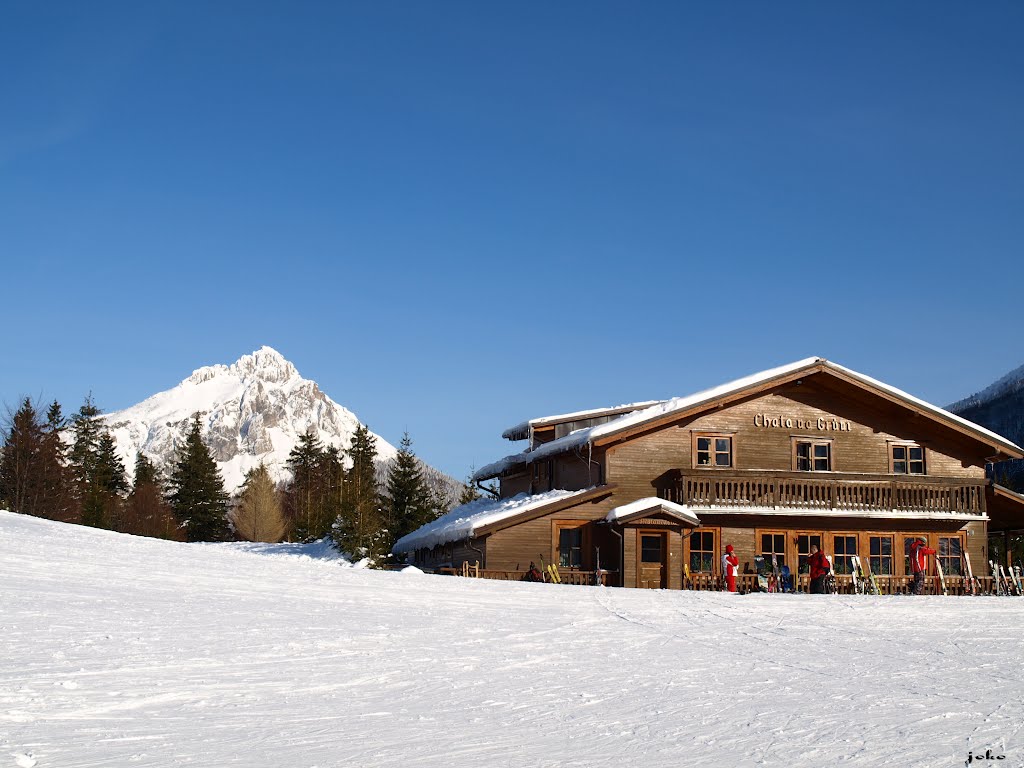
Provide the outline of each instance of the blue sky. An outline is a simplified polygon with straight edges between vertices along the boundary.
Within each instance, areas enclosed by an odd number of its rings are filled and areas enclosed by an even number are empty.
[[[1024,6],[1019,3],[460,3],[223,3],[8,3],[0,14],[0,254],[4,275],[0,400],[13,405],[21,395],[60,400],[71,413],[90,390],[103,410],[117,410],[175,384],[200,365],[226,362],[269,343],[392,443],[408,428],[421,456],[458,477],[510,451],[499,431],[525,417],[682,394],[809,355],[823,355],[942,405],[977,390],[1023,362],[1019,300],[1024,269]]]

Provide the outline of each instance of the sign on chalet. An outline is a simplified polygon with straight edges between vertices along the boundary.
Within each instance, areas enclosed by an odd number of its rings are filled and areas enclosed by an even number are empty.
[[[825,359],[810,358],[688,396],[532,420],[504,431],[506,439],[527,441],[526,449],[477,471],[475,482],[498,478],[501,496],[462,506],[400,540],[394,549],[424,569],[458,568],[470,562],[495,578],[519,578],[533,561],[558,563],[564,581],[591,583],[597,570],[608,585],[654,588],[706,588],[718,583],[722,551],[732,543],[745,574],[752,574],[756,555],[773,556],[803,575],[811,543],[833,557],[840,583],[850,571],[850,556],[856,555],[875,572],[885,592],[903,591],[911,577],[907,555],[913,537],[925,537],[947,575],[963,574],[962,553],[968,551],[978,577],[987,574],[988,537],[1024,528],[1024,498],[986,481],[985,463],[1024,457],[1023,449],[995,433],[890,386]]]

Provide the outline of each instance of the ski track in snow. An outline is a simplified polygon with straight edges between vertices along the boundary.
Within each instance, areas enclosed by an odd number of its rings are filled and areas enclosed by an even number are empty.
[[[1000,767],[1023,766],[1024,670],[1021,666],[1024,599],[754,595],[626,590],[495,582],[359,570],[338,561],[300,555],[301,548],[172,544],[0,513],[0,768],[147,766],[488,766],[591,768],[598,766],[949,766],[964,765],[969,750],[1008,755]]]

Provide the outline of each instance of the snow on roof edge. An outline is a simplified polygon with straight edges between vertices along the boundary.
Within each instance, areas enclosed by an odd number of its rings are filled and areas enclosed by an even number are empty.
[[[594,490],[596,486],[576,491],[555,490],[533,495],[524,493],[502,499],[481,499],[456,507],[436,520],[399,539],[391,550],[395,553],[403,553],[473,537],[478,529],[544,506],[548,504],[581,495]]]
[[[592,418],[596,418],[614,411],[635,411],[666,402],[665,400],[649,400],[633,403],[629,403],[613,406],[590,409],[574,412],[534,418],[520,423],[508,428],[502,432],[502,437],[506,439],[525,439],[517,436],[527,433],[531,427],[544,426],[569,421]]]

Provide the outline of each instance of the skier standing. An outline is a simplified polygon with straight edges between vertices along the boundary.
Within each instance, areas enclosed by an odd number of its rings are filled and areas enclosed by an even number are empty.
[[[726,580],[727,590],[734,593],[737,591],[736,584],[736,578],[739,561],[737,556],[733,555],[734,547],[730,544],[726,546],[726,553],[722,557],[722,572]]]
[[[807,563],[810,569],[810,594],[826,594],[825,583],[826,578],[830,570],[830,566],[827,557],[819,549],[817,545],[810,544],[810,554],[807,560]]]
[[[912,594],[919,595],[923,594],[927,570],[927,564],[926,555],[936,555],[936,550],[927,547],[924,538],[917,537],[911,544],[910,548],[909,557],[911,570],[913,577]]]

